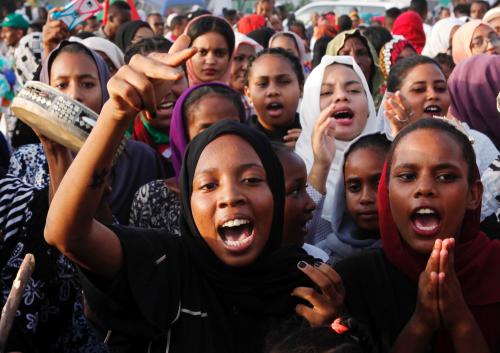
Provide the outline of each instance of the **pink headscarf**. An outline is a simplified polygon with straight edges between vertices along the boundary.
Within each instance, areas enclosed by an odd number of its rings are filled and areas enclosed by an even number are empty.
[[[199,78],[195,73],[193,67],[192,59],[188,59],[186,63],[187,75],[188,79],[189,87],[205,83],[207,83]],[[230,80],[230,71],[232,56],[232,52],[229,52],[230,59],[226,67],[226,70],[218,82],[226,84],[229,84]],[[185,29],[184,34],[188,35],[189,28],[197,21],[203,18],[210,17],[216,17],[223,20],[227,22],[228,26],[231,27],[231,25],[224,19],[220,17],[208,14],[206,15],[202,15],[195,18],[190,21],[187,25]]]
[[[467,58],[473,56],[471,49],[471,44],[475,30],[481,25],[484,25],[493,29],[489,24],[481,20],[475,19],[476,20],[471,20],[460,27],[455,33],[453,37],[452,44],[452,51],[453,61],[457,64]]]
[[[407,39],[414,47],[419,55],[425,46],[426,38],[425,33],[423,29],[423,23],[422,19],[418,13],[414,11],[407,11],[402,14],[398,17],[394,23],[392,31],[393,35],[400,35]]]

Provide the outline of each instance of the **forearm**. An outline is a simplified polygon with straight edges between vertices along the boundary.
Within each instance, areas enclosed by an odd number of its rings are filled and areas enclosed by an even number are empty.
[[[62,150],[56,149],[55,150],[45,144],[43,144],[44,149],[47,160],[50,177],[49,196],[49,202],[52,200],[53,196],[57,190],[64,176],[71,164],[73,159],[69,151],[65,149]]]
[[[326,194],[326,183],[329,171],[329,166],[325,166],[315,161],[308,176],[308,183],[312,186],[323,195]]]
[[[419,323],[413,316],[403,329],[399,335],[391,350],[391,353],[423,353],[429,351],[429,346],[432,336],[432,332],[425,327],[425,323]]]
[[[108,231],[94,220],[99,204],[104,192],[105,185],[104,181],[111,168],[113,158],[127,126],[127,121],[118,121],[113,119],[113,113],[111,105],[105,105],[98,120],[96,125],[60,183],[59,187],[54,196],[48,213],[45,231],[45,237],[48,243],[57,247],[73,260],[92,270],[97,270],[102,267],[110,268],[110,273],[113,273],[118,265],[117,260],[121,260],[120,246],[118,240],[107,237],[100,239],[95,239]],[[103,242],[103,248],[97,250],[102,254],[107,247],[110,252],[109,259],[101,259],[95,248],[99,241]]]
[[[465,353],[469,352],[484,353],[489,353],[490,350],[486,341],[472,314],[469,311],[469,319],[458,325],[450,331],[451,336],[456,353]]]

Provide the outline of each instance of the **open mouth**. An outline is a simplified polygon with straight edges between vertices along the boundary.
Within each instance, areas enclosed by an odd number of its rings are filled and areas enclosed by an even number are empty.
[[[175,104],[175,102],[173,102],[165,101],[158,105],[157,108],[159,110],[167,110],[173,108]]]
[[[338,124],[350,124],[353,120],[354,116],[354,112],[349,108],[340,108],[333,112],[331,116],[331,118],[335,119]]]
[[[442,108],[436,105],[431,105],[424,108],[424,112],[430,114],[434,115],[438,115],[442,113]]]
[[[280,116],[283,112],[284,108],[283,104],[282,104],[278,102],[274,102],[266,105],[266,109],[268,113],[271,117],[278,116]]]
[[[439,229],[440,224],[441,220],[440,214],[435,210],[430,208],[419,208],[412,213],[411,220],[412,225],[415,231],[419,234],[427,236],[432,236],[436,234]]]
[[[241,252],[246,250],[252,244],[254,237],[254,227],[253,222],[247,219],[237,218],[239,219],[233,219],[225,222],[220,226],[218,228],[218,233],[226,249],[233,252]]]

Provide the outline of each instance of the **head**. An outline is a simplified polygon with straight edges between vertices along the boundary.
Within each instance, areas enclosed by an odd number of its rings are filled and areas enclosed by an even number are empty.
[[[447,7],[442,7],[439,12],[438,15],[438,20],[443,19],[451,17],[451,12],[449,8]]]
[[[342,16],[338,17],[337,22],[339,30],[339,32],[341,32],[352,29],[353,27],[353,22],[349,16],[347,15],[340,15]]]
[[[274,8],[274,1],[272,0],[258,0],[256,3],[256,9],[255,13],[258,15],[263,16],[267,18],[270,18],[273,12]]]
[[[385,26],[391,33],[393,25],[398,16],[401,14],[401,10],[398,8],[394,7],[387,10],[386,9],[385,18]]]
[[[320,111],[322,111],[332,104],[334,104],[332,118],[336,119],[335,138],[342,141],[350,141],[361,134],[367,122],[369,113],[368,96],[371,92],[366,92],[363,83],[363,78],[358,75],[354,70],[352,66],[336,63],[325,68],[321,85],[320,94]]]
[[[201,241],[202,245],[207,246],[223,264],[233,267],[245,267],[256,261],[259,257],[280,247],[283,217],[284,197],[283,172],[269,143],[263,135],[237,122],[220,122],[196,137],[186,151],[181,178],[181,189],[183,193],[181,215],[181,226],[189,227],[190,233]]]
[[[379,63],[381,70],[386,81],[391,70],[391,67],[399,61],[407,57],[417,55],[416,51],[409,41],[400,36],[395,36],[392,40],[385,44],[380,52]]]
[[[74,99],[85,105],[97,113],[99,113],[104,103],[108,97],[106,86],[109,75],[106,65],[99,55],[89,49],[82,44],[71,42],[62,42],[59,47],[54,50],[45,61],[42,68],[41,81],[48,84]]]
[[[250,58],[254,56],[254,55],[263,48],[259,44],[250,38],[243,35],[244,34],[236,33],[236,46],[231,63],[230,74],[231,74],[230,87],[244,95],[245,79],[245,75],[248,65]]]
[[[252,102],[260,124],[265,128],[272,131],[291,124],[295,118],[296,113],[304,82],[304,76],[302,66],[296,56],[292,55],[286,50],[279,48],[270,48],[262,51],[251,59],[246,73],[245,88],[245,94]]]
[[[495,29],[496,33],[500,35],[500,7],[498,6],[491,9],[484,15],[483,20],[484,21],[490,25]]]
[[[269,40],[269,48],[281,48],[287,51],[298,58],[302,61],[302,58],[305,53],[305,49],[303,43],[301,38],[297,35],[293,33],[289,32],[281,32],[276,34]],[[301,46],[299,49],[299,44]]]
[[[251,31],[246,35],[251,38],[261,45],[262,47],[266,49],[268,48],[268,44],[271,38],[275,33],[276,32],[272,29],[268,27],[264,27],[259,29]]]
[[[170,27],[172,34],[176,36],[179,36],[184,32],[187,25],[188,21],[187,17],[183,15],[177,15],[172,19]]]
[[[454,18],[455,17],[470,17],[471,4],[467,4],[463,3],[465,4],[459,4],[453,7]]]
[[[297,35],[304,40],[308,39],[307,38],[306,29],[304,23],[300,21],[296,20],[295,19],[289,26],[289,30]]]
[[[445,76],[439,64],[432,59],[425,56],[411,56],[400,61],[392,67],[387,82],[387,90],[393,93],[400,91],[401,95],[406,98],[414,114],[411,120],[413,122],[420,119],[446,115],[450,104],[450,97]]]
[[[500,54],[500,37],[491,26],[484,24],[480,24],[474,31],[470,44],[470,48],[472,55],[483,54],[497,55]]]
[[[153,31],[148,23],[143,21],[130,21],[120,26],[115,36],[115,43],[122,51],[125,54],[130,47],[141,40],[147,38],[151,38],[155,35]]]
[[[383,134],[365,135],[351,145],[345,156],[343,169],[346,206],[347,212],[359,228],[361,230],[368,235],[378,233],[379,229],[377,207],[377,195],[379,182],[384,165],[385,159],[390,148],[390,143]]]
[[[159,130],[168,132],[170,128],[174,105],[183,92],[188,86],[186,77],[184,76],[173,85],[172,88],[165,96],[158,99],[157,112],[156,118],[149,121],[148,122],[150,126]],[[125,55],[125,62],[128,64],[133,56],[137,54],[147,55],[152,52],[163,53],[167,53],[172,45],[173,44],[162,36],[155,36],[155,37],[143,39],[131,46],[127,51]]]
[[[293,150],[281,143],[272,143],[273,148],[279,159],[285,175],[285,209],[283,235],[282,243],[290,245],[302,246],[304,242],[304,238],[307,234],[307,223],[312,217],[312,213],[315,208],[315,204],[307,192],[307,173],[305,163]]]
[[[380,26],[370,26],[365,30],[364,35],[370,42],[374,47],[376,52],[379,53],[383,45],[392,40],[392,36],[390,32],[384,27]]]
[[[315,42],[313,50],[313,55],[312,64],[313,68],[317,66],[321,61],[326,52],[328,44],[328,43],[334,38],[329,36],[325,36],[320,38]]]
[[[155,35],[163,35],[164,33],[164,29],[165,25],[163,17],[158,13],[151,13],[147,16],[146,20],[153,31]]]
[[[417,12],[421,17],[424,22],[427,18],[428,8],[427,0],[411,0],[410,5],[410,10]]]
[[[27,32],[29,25],[28,21],[26,21],[22,15],[15,13],[11,13],[2,21],[0,25],[1,29],[0,36],[2,41],[9,47],[16,47],[21,39]]]
[[[131,20],[131,11],[130,7],[127,2],[121,1],[117,1],[109,6],[108,13],[108,18],[106,23],[104,27],[104,31],[110,40],[114,40],[114,39],[119,27],[123,24]]]
[[[488,2],[483,0],[476,0],[471,3],[470,12],[470,17],[473,19],[482,19],[486,13],[490,8],[490,6]]]
[[[83,40],[82,43],[89,48],[97,52],[106,63],[111,76],[113,76],[125,63],[123,54],[120,48],[110,41],[101,37],[93,36]]]
[[[223,15],[224,17],[230,24],[232,26],[236,25],[239,19],[239,16],[237,10],[233,9],[231,9],[223,8]]]
[[[357,64],[359,65],[363,72],[367,81],[370,83],[375,70],[375,66],[367,39],[358,31],[356,31],[351,34],[346,36],[343,44],[336,53],[330,53],[327,48],[327,53],[331,55],[342,55],[349,56],[353,57]],[[335,43],[335,41],[343,39],[337,37],[330,43]]]
[[[222,81],[224,76],[229,69],[229,63],[234,50],[235,42],[235,38],[234,33],[230,25],[223,19],[213,16],[203,16],[192,21],[188,26],[187,33],[191,39],[191,45],[199,50],[188,62],[188,70],[202,82]]]
[[[426,42],[426,36],[423,27],[423,21],[421,17],[417,12],[413,11],[408,11],[401,14],[394,23],[392,30],[393,35],[399,35],[405,37],[414,47],[419,55],[423,49]]]
[[[236,92],[224,85],[211,85],[201,87],[190,93],[184,102],[183,107],[184,124],[189,142],[197,135],[216,123],[222,120],[226,120],[243,121],[245,116],[244,109],[240,98]]]
[[[92,16],[86,20],[83,27],[83,31],[86,32],[92,33],[97,31],[98,30],[100,25],[99,22],[95,16]]]
[[[432,250],[435,240],[454,237],[458,243],[464,217],[467,211],[475,211],[481,204],[482,186],[477,168],[474,151],[467,137],[449,123],[436,119],[423,119],[402,130],[395,139],[388,154],[386,180],[392,217],[403,241],[414,251],[421,254],[429,254]]]
[[[444,75],[446,79],[447,80],[451,74],[455,66],[453,59],[450,55],[443,53],[438,53],[434,58],[435,61],[439,64]]]

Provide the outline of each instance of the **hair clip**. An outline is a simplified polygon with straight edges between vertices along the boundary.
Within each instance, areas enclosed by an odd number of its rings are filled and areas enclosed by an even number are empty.
[[[334,321],[331,325],[331,329],[337,333],[338,334],[343,334],[350,330],[349,329],[349,328],[341,323],[341,319],[339,318],[338,318],[334,320]]]
[[[474,144],[475,140],[474,139],[471,135],[469,135],[462,122],[460,121],[454,117],[438,116],[433,116],[434,118],[442,120],[446,122],[454,127],[460,132],[466,136],[471,144]]]

